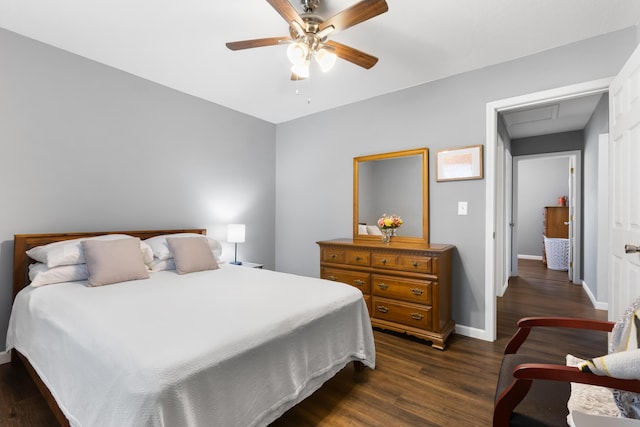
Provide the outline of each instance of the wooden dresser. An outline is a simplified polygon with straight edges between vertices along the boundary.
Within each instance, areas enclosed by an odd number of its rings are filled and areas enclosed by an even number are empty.
[[[569,207],[563,206],[548,206],[544,208],[543,225],[543,236],[550,238],[568,238]],[[543,241],[543,264],[547,264],[546,250]]]
[[[453,249],[453,245],[431,244],[407,244],[392,242],[388,245],[375,241],[361,241],[349,239],[337,239],[317,242],[320,247],[321,267],[321,278],[338,281],[357,287],[362,291],[367,305],[373,326],[415,336],[433,342],[433,347],[443,350],[448,336],[453,332],[455,324],[451,317],[451,258]]]
[[[543,234],[550,238],[568,238],[569,207],[560,206],[544,207],[543,229],[544,227]]]

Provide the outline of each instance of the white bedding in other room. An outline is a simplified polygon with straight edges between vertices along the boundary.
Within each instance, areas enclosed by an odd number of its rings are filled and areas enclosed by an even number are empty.
[[[266,425],[317,389],[350,361],[359,360],[372,369],[375,365],[375,350],[369,316],[360,291],[352,287],[334,282],[259,269],[223,265],[218,269],[179,276],[173,271],[152,272],[150,279],[127,282],[101,287],[86,287],[86,281],[25,288],[17,295],[11,315],[6,348],[15,348],[28,358],[73,426],[97,427],[156,426],[249,426]]]

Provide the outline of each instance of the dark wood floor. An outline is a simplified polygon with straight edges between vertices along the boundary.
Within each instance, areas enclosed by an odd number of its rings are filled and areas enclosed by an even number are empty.
[[[557,315],[606,319],[606,312],[594,309],[581,287],[568,282],[566,273],[545,269],[539,261],[520,260],[520,277],[511,279],[509,288],[503,297],[498,299],[498,340],[492,343],[456,335],[451,338],[444,352],[433,349],[421,341],[376,330],[377,368],[373,371],[367,369],[362,373],[355,373],[352,366],[347,367],[310,397],[283,415],[271,427],[340,426],[487,426],[491,424],[495,383],[504,345],[515,329],[516,320],[526,316]],[[0,365],[0,427],[55,426],[55,420],[25,371],[10,364]],[[533,332],[522,350],[562,361],[567,352],[580,356],[592,356],[606,352],[606,334],[593,335],[580,331],[545,331]]]

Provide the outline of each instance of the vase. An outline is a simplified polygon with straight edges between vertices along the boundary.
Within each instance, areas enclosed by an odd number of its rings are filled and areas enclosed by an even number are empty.
[[[382,230],[381,228],[382,238],[382,242],[386,244],[389,244],[391,237],[394,233],[394,229],[390,228],[383,228]]]

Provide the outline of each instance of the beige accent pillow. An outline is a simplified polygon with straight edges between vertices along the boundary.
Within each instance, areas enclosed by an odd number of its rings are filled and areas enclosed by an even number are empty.
[[[103,241],[99,240],[88,240],[82,241],[82,247],[89,274],[88,282],[90,286],[99,286],[128,281],[148,278],[149,274],[143,260],[143,255],[140,249],[140,238],[126,238],[123,239]]]
[[[180,238],[167,238],[167,243],[172,253],[176,268],[177,274],[183,274],[200,271],[217,269],[218,265],[214,256],[205,237],[184,237]]]

